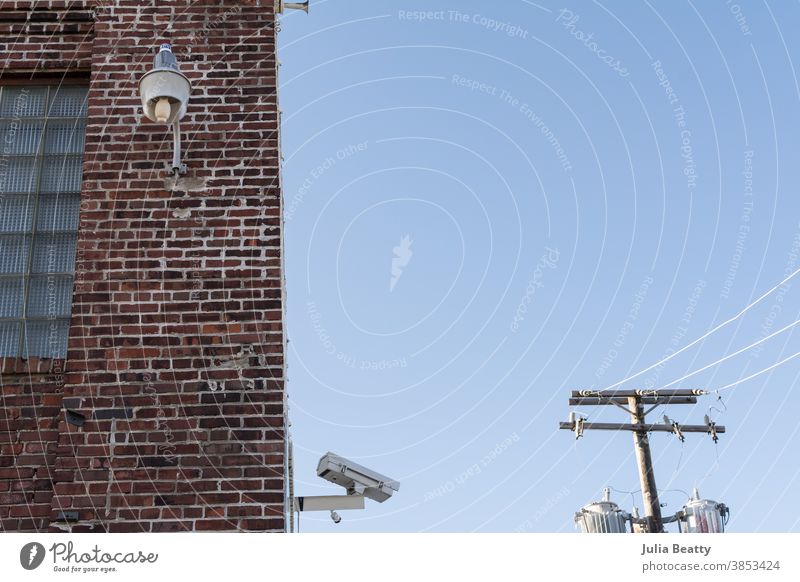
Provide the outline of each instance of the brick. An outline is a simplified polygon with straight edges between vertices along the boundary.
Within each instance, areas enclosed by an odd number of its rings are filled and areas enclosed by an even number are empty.
[[[51,523],[60,510],[81,510],[73,531],[104,531],[102,511],[109,499],[113,515],[106,528],[113,532],[239,531],[282,531],[284,424],[283,296],[274,13],[271,3],[242,3],[197,43],[190,35],[225,12],[215,0],[181,0],[143,5],[124,0],[102,3],[86,0],[17,1],[0,3],[0,41],[4,74],[47,71],[90,82],[79,235],[68,355],[67,360],[0,358],[4,401],[0,414],[0,528],[6,531],[61,531]],[[171,155],[171,135],[161,126],[142,119],[136,81],[148,68],[167,22],[175,22],[169,37],[195,89],[181,128],[192,144],[183,150],[190,177],[205,181],[204,189],[166,189],[164,168]],[[81,427],[66,423],[65,410],[80,412],[87,420]]]

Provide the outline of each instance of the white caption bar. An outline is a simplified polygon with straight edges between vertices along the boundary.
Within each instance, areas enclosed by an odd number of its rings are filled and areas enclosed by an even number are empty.
[[[111,581],[186,580],[193,582],[245,579],[236,577],[257,576],[266,580],[378,580],[382,582],[437,579],[467,581],[506,580],[538,580],[547,575],[563,580],[593,579],[622,581],[635,580],[800,580],[800,556],[797,551],[800,534],[649,535],[445,534],[307,534],[291,535],[269,534],[8,534],[0,534],[0,569],[4,580],[107,580]]]

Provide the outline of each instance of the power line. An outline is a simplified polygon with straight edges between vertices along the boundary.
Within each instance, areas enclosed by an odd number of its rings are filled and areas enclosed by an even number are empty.
[[[731,318],[716,326],[716,327],[677,351],[664,358],[660,361],[644,369],[639,372],[605,388],[606,389],[614,388],[653,369],[654,368],[670,360],[703,340],[723,327],[738,319],[769,295],[795,276],[800,272],[800,267],[779,283],[748,305],[737,314]]]
[[[800,323],[800,319],[781,329],[735,352],[707,365],[663,386],[665,387],[669,387],[705,370],[750,349],[790,328],[794,327]]]
[[[759,371],[751,375],[732,383],[722,387],[718,388],[717,391],[726,390],[769,371],[776,368],[786,362],[795,358],[800,355],[800,351],[799,351],[776,363],[769,367]]]

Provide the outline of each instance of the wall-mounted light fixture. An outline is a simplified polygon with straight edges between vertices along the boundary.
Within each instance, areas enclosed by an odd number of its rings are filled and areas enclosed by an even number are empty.
[[[307,14],[309,11],[309,1],[301,3],[293,2],[285,2],[282,0],[276,0],[276,4],[275,9],[276,13],[283,13],[285,9],[304,10]]]
[[[155,56],[153,69],[141,77],[139,84],[139,90],[145,116],[150,120],[172,126],[173,130],[174,144],[172,170],[175,175],[186,173],[186,165],[181,163],[180,131],[179,120],[185,115],[191,89],[191,85],[187,77],[180,72],[176,57],[172,52],[170,44],[166,43],[161,45],[159,52]]]

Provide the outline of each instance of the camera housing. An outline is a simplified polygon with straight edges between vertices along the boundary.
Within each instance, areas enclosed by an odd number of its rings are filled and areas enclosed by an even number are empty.
[[[329,451],[320,459],[317,469],[317,475],[330,482],[344,487],[349,495],[360,495],[381,503],[385,501],[398,491],[400,486],[399,482],[374,471]]]

